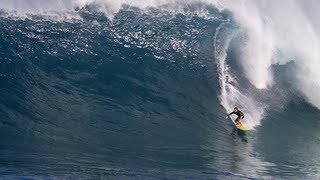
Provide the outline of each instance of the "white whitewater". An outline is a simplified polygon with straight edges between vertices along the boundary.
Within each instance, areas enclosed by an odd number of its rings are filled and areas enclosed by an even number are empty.
[[[229,66],[228,66],[226,61],[227,55],[227,51],[230,43],[236,32],[229,31],[228,28],[224,28],[224,22],[216,30],[215,36],[214,43],[215,50],[214,50],[219,76],[219,81],[221,89],[220,101],[222,106],[226,109],[227,113],[233,111],[233,108],[236,106],[245,114],[244,123],[250,127],[253,128],[258,125],[259,125],[263,117],[264,112],[257,102],[256,102],[251,98],[245,95],[236,88],[237,83],[236,79],[230,70]]]

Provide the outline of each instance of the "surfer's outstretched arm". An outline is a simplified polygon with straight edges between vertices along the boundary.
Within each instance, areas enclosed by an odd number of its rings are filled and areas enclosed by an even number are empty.
[[[226,119],[231,115],[235,113],[234,111],[230,113],[226,116]]]

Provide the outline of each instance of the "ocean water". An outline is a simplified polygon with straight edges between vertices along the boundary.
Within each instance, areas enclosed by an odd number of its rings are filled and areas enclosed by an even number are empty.
[[[0,179],[320,179],[320,73],[320,34],[319,13],[320,3],[316,1],[266,0],[259,1],[199,0],[123,1],[81,0],[34,0],[0,0]],[[232,109],[237,105],[245,115],[245,123],[254,129],[246,132],[237,130],[231,121],[224,118]]]

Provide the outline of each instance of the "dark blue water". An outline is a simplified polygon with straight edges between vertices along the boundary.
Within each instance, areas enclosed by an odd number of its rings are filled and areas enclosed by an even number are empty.
[[[35,15],[24,18],[10,17],[4,10],[0,19],[0,177],[10,179],[257,179],[319,179],[320,168],[319,155],[320,141],[318,132],[320,111],[304,100],[303,96],[295,91],[285,90],[275,87],[269,91],[286,93],[291,96],[281,105],[274,103],[276,109],[268,107],[261,124],[252,131],[247,132],[237,131],[231,122],[224,119],[226,111],[220,104],[220,86],[214,47],[215,35],[218,27],[225,22],[232,24],[232,15],[228,12],[221,12],[212,6],[204,7],[213,18],[205,18],[196,15],[172,14],[155,9],[145,13],[136,8],[126,6],[111,19],[89,7],[76,11],[82,19],[62,21]],[[241,74],[241,68],[236,63],[237,51],[230,48],[228,60],[235,72],[239,72],[242,88],[249,88],[248,83]],[[276,67],[274,72],[279,73],[277,81],[285,83],[287,87],[291,85],[290,81],[283,80],[290,69],[290,64],[283,67]],[[237,25],[230,25],[231,29],[237,30]]]

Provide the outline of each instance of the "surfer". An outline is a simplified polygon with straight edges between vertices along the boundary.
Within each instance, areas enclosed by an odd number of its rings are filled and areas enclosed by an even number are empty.
[[[227,119],[230,115],[234,114],[238,116],[236,120],[235,121],[236,125],[237,125],[241,124],[241,120],[244,118],[244,114],[237,108],[239,107],[234,107],[234,111],[227,115],[226,118]]]

